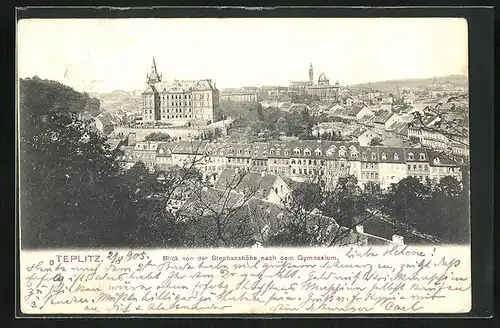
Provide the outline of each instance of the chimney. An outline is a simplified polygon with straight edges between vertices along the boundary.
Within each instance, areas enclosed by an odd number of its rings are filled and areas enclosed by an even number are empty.
[[[404,238],[401,236],[395,234],[395,235],[392,236],[392,242],[397,244],[404,245]]]
[[[364,229],[363,225],[357,225],[356,228],[356,232],[358,233],[362,233],[360,234],[364,233]]]

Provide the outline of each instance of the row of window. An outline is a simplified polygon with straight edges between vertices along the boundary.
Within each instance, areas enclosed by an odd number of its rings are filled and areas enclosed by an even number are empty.
[[[362,172],[361,177],[363,179],[377,179],[379,178],[379,174],[376,172]]]
[[[416,170],[420,171],[425,170],[423,171],[428,171],[429,169],[430,168],[426,165],[418,164],[415,164],[411,165],[407,165],[409,171],[410,170],[416,171]]]
[[[161,115],[161,119],[172,119],[176,118],[174,119],[181,118],[192,118],[192,115],[190,114],[186,114],[188,115]]]
[[[172,109],[170,112],[170,109],[161,108],[160,111],[162,113],[171,113],[169,112],[176,113],[183,113],[183,110],[180,108]],[[191,112],[191,108],[187,108],[186,110],[187,112]]]
[[[292,168],[292,174],[307,175],[316,175],[316,170],[308,169],[297,168],[299,169]],[[318,176],[322,176],[325,174],[324,170],[322,170],[317,171],[317,172],[320,175]]]
[[[304,159],[303,162],[299,159],[298,160],[292,159],[291,160],[291,164],[306,165],[324,165],[327,163],[323,160],[320,161],[315,159],[313,160],[309,159],[309,160]]]

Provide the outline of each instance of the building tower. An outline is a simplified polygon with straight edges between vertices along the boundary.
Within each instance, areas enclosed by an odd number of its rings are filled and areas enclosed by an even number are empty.
[[[312,63],[310,63],[309,72],[309,82],[312,86],[314,83],[314,79],[313,68]]]
[[[155,61],[155,60],[154,56],[153,59],[150,73],[147,76],[147,84],[155,84],[159,82],[161,82],[161,74],[158,73]]]

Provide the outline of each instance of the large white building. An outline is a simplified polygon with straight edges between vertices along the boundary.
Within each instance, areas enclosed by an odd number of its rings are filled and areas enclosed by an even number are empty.
[[[219,104],[219,92],[215,84],[211,79],[193,80],[175,80],[171,82],[162,81],[162,77],[158,72],[154,58],[151,69],[147,77],[147,88],[142,94],[142,118],[144,122],[154,122],[167,123],[173,125],[206,125],[221,119],[221,114]]]

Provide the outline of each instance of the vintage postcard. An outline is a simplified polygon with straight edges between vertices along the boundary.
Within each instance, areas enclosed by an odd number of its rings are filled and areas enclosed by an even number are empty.
[[[457,18],[280,18],[20,19],[17,26],[18,119],[20,276],[18,297],[23,315],[300,314],[466,313],[471,310],[468,53],[467,20]]]

